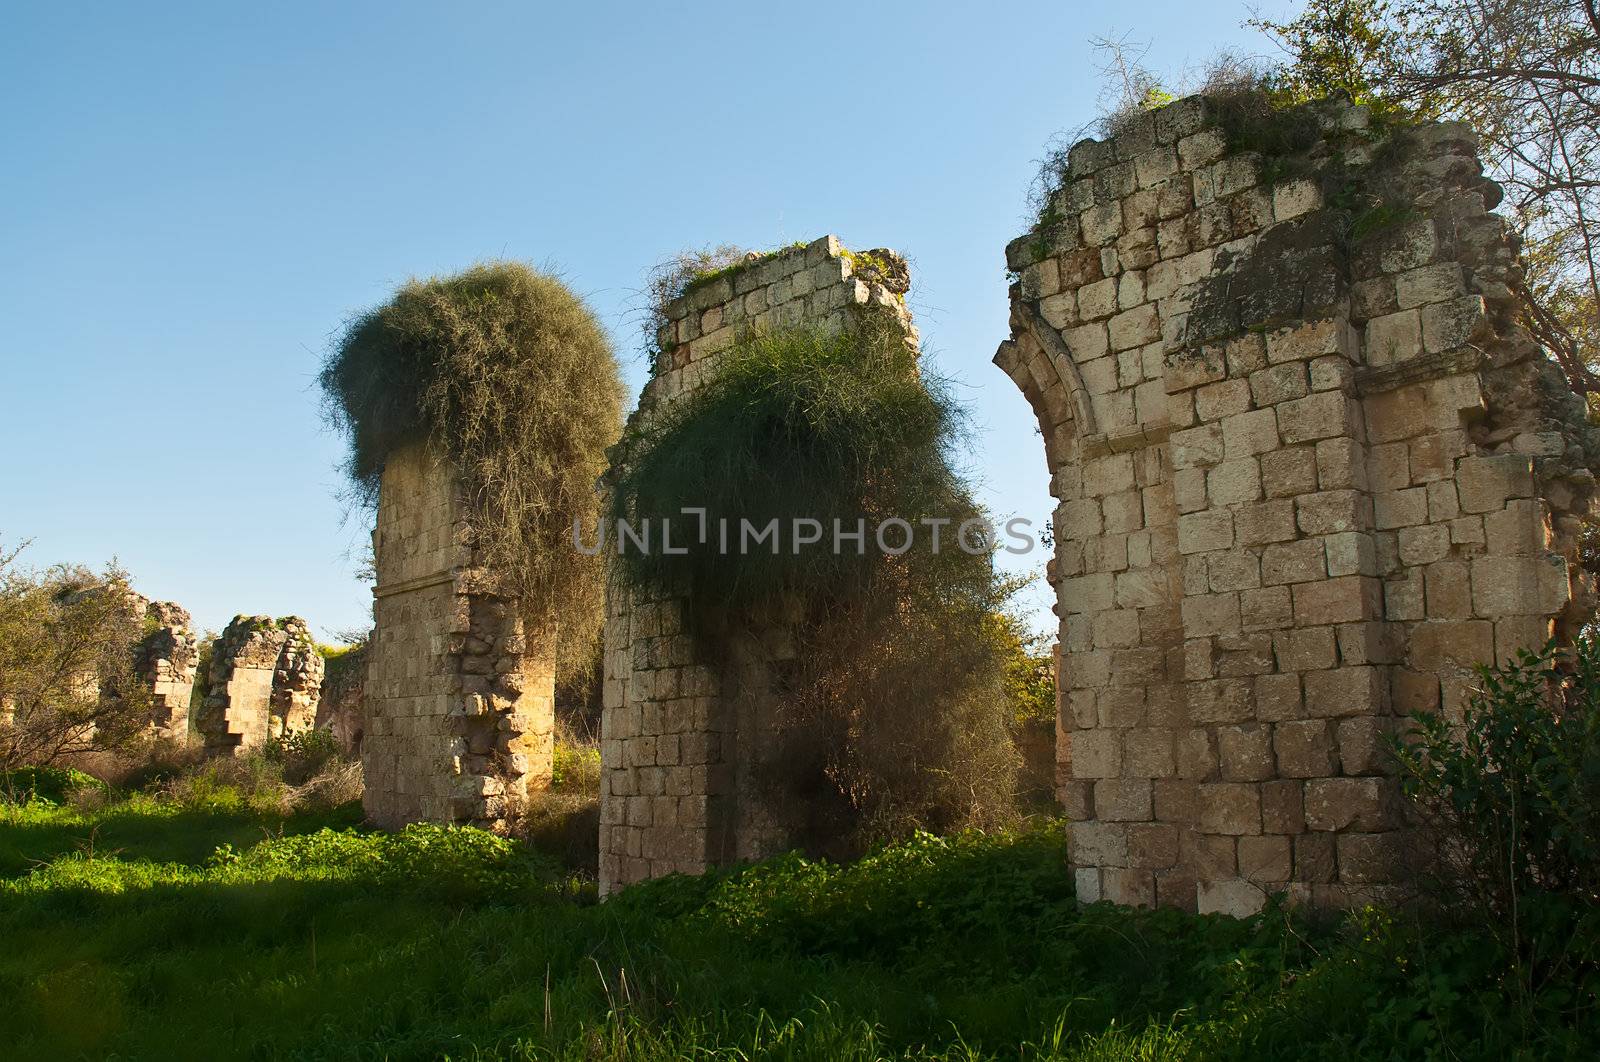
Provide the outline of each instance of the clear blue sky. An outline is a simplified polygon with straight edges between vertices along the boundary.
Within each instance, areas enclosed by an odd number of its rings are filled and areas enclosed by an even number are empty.
[[[218,629],[236,612],[304,615],[319,634],[366,624],[371,594],[353,575],[368,518],[338,500],[340,441],[321,424],[313,374],[346,315],[381,301],[405,277],[456,270],[484,257],[513,256],[557,267],[607,322],[635,391],[643,379],[637,326],[642,278],[653,264],[678,249],[722,242],[762,248],[834,232],[853,248],[895,247],[913,262],[915,310],[933,363],[958,379],[980,429],[969,466],[992,509],[1044,521],[1049,508],[1042,448],[1025,401],[989,359],[1007,332],[1003,245],[1023,228],[1025,190],[1045,142],[1092,119],[1099,80],[1089,37],[1126,32],[1153,42],[1148,64],[1177,70],[1223,46],[1261,51],[1240,2],[709,4],[177,4],[12,6],[0,42],[0,543],[32,538],[31,563],[122,561],[143,593],[184,603],[202,628]]]

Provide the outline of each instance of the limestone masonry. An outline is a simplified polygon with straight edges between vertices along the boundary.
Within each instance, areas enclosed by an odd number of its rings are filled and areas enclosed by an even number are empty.
[[[599,885],[604,893],[634,881],[674,872],[696,873],[729,860],[760,858],[791,847],[780,818],[763,798],[762,767],[777,750],[773,666],[791,652],[781,624],[751,634],[716,659],[684,631],[682,599],[650,600],[614,583],[609,587],[605,645]],[[863,312],[885,312],[916,342],[916,333],[901,298],[909,286],[909,272],[900,256],[880,249],[855,257],[830,235],[805,246],[751,259],[694,288],[665,307],[667,322],[658,336],[659,358],[634,417],[651,417],[704,382],[715,369],[718,355],[744,330],[769,331],[802,325],[849,330]]]
[[[525,639],[515,600],[498,595],[492,574],[483,569],[469,521],[470,507],[453,469],[421,444],[393,452],[384,467],[374,542],[377,576],[372,640],[368,650],[362,699],[367,717],[360,744],[365,783],[364,805],[371,820],[387,828],[422,819],[496,825],[528,791],[549,785],[553,737],[554,656],[545,639]]]
[[[268,741],[313,727],[323,676],[323,661],[304,621],[295,616],[276,620],[263,616],[236,616],[213,644],[207,694],[195,721],[209,755],[230,755],[264,746]]]
[[[1323,106],[1321,142],[1295,160],[1271,160],[1232,148],[1197,97],[1136,118],[1110,141],[1078,144],[1052,208],[1054,225],[1010,245],[1012,333],[994,358],[1026,394],[1041,424],[1056,505],[1053,581],[1063,649],[1057,751],[1059,792],[1069,818],[1079,897],[1245,913],[1276,889],[1321,905],[1354,902],[1398,881],[1408,833],[1383,743],[1412,709],[1461,711],[1473,666],[1569,634],[1593,606],[1592,591],[1575,564],[1579,516],[1590,506],[1597,453],[1578,403],[1550,362],[1514,321],[1517,256],[1467,129],[1455,124],[1377,131],[1359,107]]]
[[[152,730],[159,736],[184,740],[188,732],[191,697],[198,657],[198,644],[191,627],[189,613],[173,602],[150,602],[145,607],[145,621],[148,632],[135,648],[135,673],[152,691]]]

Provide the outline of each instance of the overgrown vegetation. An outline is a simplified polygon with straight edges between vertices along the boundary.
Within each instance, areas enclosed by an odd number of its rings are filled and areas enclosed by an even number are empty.
[[[857,328],[833,335],[815,328],[745,336],[720,355],[716,374],[695,392],[630,428],[614,478],[612,519],[651,528],[657,544],[647,552],[618,541],[617,563],[628,583],[663,596],[685,595],[690,632],[736,658],[745,632],[783,630],[795,649],[782,678],[782,751],[766,774],[770,804],[813,849],[838,855],[918,825],[942,828],[999,821],[1009,807],[1015,758],[1006,729],[1005,646],[991,623],[1008,590],[995,576],[987,545],[961,547],[962,524],[982,517],[953,467],[952,454],[963,424],[943,383],[922,374],[899,329],[865,315]],[[671,521],[677,554],[661,549],[663,521]],[[799,542],[798,521],[818,530],[811,545]],[[880,546],[876,530],[888,520],[899,521]],[[777,536],[751,544],[745,529]],[[704,509],[704,537],[698,520],[684,509]],[[834,543],[834,530],[863,537]],[[942,525],[938,546],[926,521]]]
[[[134,677],[134,648],[145,634],[143,611],[129,587],[126,573],[112,564],[99,574],[80,566],[59,565],[42,571],[24,569],[16,562],[22,550],[0,548],[0,770],[24,765],[49,765],[92,750],[114,748],[132,741],[150,721],[151,704],[147,690]]]
[[[1276,61],[1252,60],[1225,53],[1208,62],[1199,75],[1164,79],[1141,66],[1143,51],[1126,37],[1093,42],[1107,56],[1098,132],[1111,135],[1184,92],[1207,96],[1235,148],[1261,151],[1268,161],[1293,159],[1311,132],[1305,102],[1337,97],[1365,105],[1379,126],[1436,119],[1463,120],[1477,135],[1486,173],[1506,191],[1506,213],[1522,239],[1521,315],[1530,332],[1558,360],[1574,392],[1587,397],[1600,390],[1600,85],[1600,8],[1591,0],[1307,0],[1296,14],[1282,22],[1258,16],[1247,22],[1279,49]],[[1067,144],[1054,147],[1044,161],[1031,199],[1041,231],[1060,221],[1051,202],[1065,175]],[[1368,229],[1405,204],[1374,202],[1359,212]]]
[[[0,1037],[8,1058],[595,1059],[651,1058],[928,1059],[1474,1059],[1584,1057],[1599,1033],[1593,981],[1570,975],[1524,998],[1506,996],[1507,955],[1494,935],[1476,929],[1441,930],[1369,911],[1334,921],[1310,921],[1274,910],[1247,921],[1076,904],[1059,827],[939,838],[921,835],[846,867],[788,856],[744,869],[648,882],[596,907],[548,855],[471,828],[415,827],[394,835],[367,834],[337,821],[342,812],[280,814],[216,792],[203,802],[135,796],[94,808],[0,802]]]
[[[1495,669],[1479,669],[1480,686],[1472,695],[1464,719],[1454,722],[1434,713],[1418,713],[1412,733],[1395,746],[1407,793],[1421,810],[1432,842],[1419,869],[1430,895],[1445,899],[1444,909],[1485,928],[1512,959],[1518,995],[1533,996],[1544,984],[1578,979],[1600,984],[1600,635],[1590,631],[1569,649],[1547,648]]]
[[[623,391],[615,358],[602,328],[590,310],[558,279],[515,262],[489,262],[455,275],[408,282],[389,302],[350,321],[320,376],[328,416],[349,437],[348,473],[362,500],[375,505],[383,465],[398,448],[427,440],[452,461],[474,500],[473,529],[487,568],[501,577],[505,594],[521,602],[530,637],[553,631],[561,667],[580,666],[586,661],[602,620],[603,562],[571,548],[574,520],[592,525],[599,512],[593,484],[606,467],[605,451],[620,434]]]

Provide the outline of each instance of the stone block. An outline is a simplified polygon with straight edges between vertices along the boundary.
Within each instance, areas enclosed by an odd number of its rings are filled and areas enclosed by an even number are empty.
[[[1261,581],[1268,586],[1322,580],[1326,575],[1323,542],[1319,539],[1306,539],[1297,541],[1269,545],[1264,548],[1261,557]]]
[[[1530,497],[1534,494],[1531,458],[1517,453],[1492,456],[1464,458],[1457,463],[1457,491],[1461,508],[1465,513],[1474,514],[1490,513],[1503,509],[1509,499]]]
[[[1362,715],[1384,714],[1387,707],[1387,688],[1381,668],[1369,665],[1340,667],[1325,671],[1307,673],[1302,677],[1305,693],[1305,715],[1315,719]]]
[[[1294,854],[1294,876],[1297,881],[1312,883],[1325,883],[1337,880],[1337,863],[1335,837],[1330,834],[1309,833],[1296,836],[1293,840]]]
[[[1267,895],[1257,884],[1241,879],[1202,880],[1197,883],[1197,909],[1200,914],[1220,914],[1240,918],[1249,918],[1259,913],[1266,905]]]
[[[1190,721],[1195,724],[1216,724],[1239,723],[1251,720],[1255,716],[1252,681],[1242,678],[1196,680],[1187,684]]]
[[[1361,435],[1359,407],[1341,391],[1324,391],[1306,397],[1284,402],[1278,408],[1278,425],[1284,444],[1294,444],[1332,438],[1357,436]]]
[[[1485,305],[1481,295],[1470,295],[1422,307],[1420,318],[1424,349],[1429,353],[1441,353],[1453,350],[1473,341],[1487,326]]]
[[[1271,409],[1260,409],[1237,414],[1224,418],[1221,422],[1224,444],[1224,456],[1229,459],[1248,457],[1278,449],[1280,444],[1276,412]]]
[[[1069,860],[1076,865],[1105,866],[1126,865],[1128,859],[1127,828],[1124,824],[1088,821],[1068,823],[1067,829]]]
[[[1155,879],[1153,873],[1146,869],[1108,867],[1101,869],[1102,899],[1125,906],[1152,907],[1155,903]]]
[[[1272,738],[1272,727],[1260,724],[1248,723],[1243,725],[1219,727],[1217,734],[1222,779],[1226,781],[1266,781],[1276,774]]]
[[[1375,367],[1384,367],[1415,358],[1424,353],[1421,315],[1415,308],[1401,311],[1368,320],[1366,327],[1366,356],[1368,364]]]
[[[1253,836],[1239,838],[1237,855],[1240,875],[1255,883],[1281,883],[1290,880],[1292,865],[1292,851],[1290,838],[1286,836]]]
[[[1328,832],[1354,831],[1367,833],[1392,829],[1399,825],[1401,816],[1397,789],[1392,779],[1360,777],[1356,778],[1327,778],[1308,780],[1305,785],[1305,814],[1308,828],[1315,831]]]
[[[1518,615],[1552,615],[1559,612],[1571,598],[1570,575],[1564,558],[1555,553],[1538,557],[1502,556],[1477,558],[1471,564],[1472,604],[1475,615],[1489,620]]]
[[[1277,721],[1301,718],[1305,714],[1301,677],[1299,673],[1259,675],[1254,682],[1254,717],[1261,721]]]
[[[1248,381],[1249,392],[1255,404],[1262,407],[1304,398],[1309,393],[1308,372],[1305,362],[1288,362],[1267,368],[1251,374]],[[1296,441],[1289,438],[1290,426],[1286,423],[1284,429],[1285,441]]]
[[[1296,519],[1299,530],[1306,535],[1329,535],[1366,530],[1370,526],[1372,518],[1368,496],[1362,492],[1342,488],[1303,495],[1296,498]]]
[[[1185,514],[1178,517],[1178,546],[1180,553],[1187,555],[1231,547],[1234,543],[1233,515],[1226,510],[1209,510],[1200,512]]]
[[[1488,553],[1501,555],[1540,556],[1550,549],[1550,529],[1547,506],[1542,500],[1520,499],[1508,502],[1504,510],[1486,514],[1483,520]]]
[[[1241,629],[1245,631],[1276,630],[1292,624],[1292,599],[1290,591],[1285,585],[1246,590],[1240,592],[1240,611]]]
[[[1174,469],[1198,468],[1210,468],[1221,462],[1225,451],[1220,425],[1208,424],[1172,433],[1169,441],[1171,457]]]
[[[1259,463],[1254,456],[1236,459],[1225,460],[1210,471],[1207,480],[1209,497],[1212,505],[1242,504],[1257,501],[1262,497],[1262,490]]]
[[[1309,446],[1275,451],[1261,455],[1259,459],[1262,485],[1265,495],[1269,498],[1286,498],[1317,490],[1317,464],[1316,451]]]
[[[1203,421],[1219,420],[1249,410],[1252,402],[1251,389],[1248,381],[1240,379],[1227,379],[1201,386],[1194,392],[1195,410],[1197,417]]]
[[[1406,489],[1383,491],[1373,495],[1374,522],[1377,530],[1386,530],[1428,523],[1427,490],[1420,486]]]
[[[1293,502],[1288,500],[1277,500],[1242,506],[1232,512],[1236,543],[1241,546],[1262,545],[1293,540],[1297,535]]]
[[[1152,816],[1152,789],[1150,781],[1145,779],[1105,779],[1094,782],[1094,806],[1097,818],[1104,822],[1149,821]]]
[[[1217,782],[1200,784],[1198,793],[1199,805],[1198,829],[1204,833],[1231,836],[1261,834],[1260,786],[1250,783]]]
[[[1405,309],[1420,307],[1424,304],[1449,301],[1464,294],[1465,289],[1461,266],[1455,262],[1440,262],[1405,272],[1394,278],[1395,295],[1398,306]]]
[[[1357,621],[1377,617],[1380,612],[1380,592],[1377,580],[1362,576],[1346,576],[1323,581],[1297,584],[1293,589],[1295,622],[1301,626],[1319,626]]]
[[[1336,774],[1338,769],[1337,748],[1333,723],[1323,719],[1309,720],[1291,720],[1275,723],[1273,741],[1279,774],[1289,778],[1323,778]]]
[[[1336,733],[1341,773],[1348,776],[1385,775],[1393,774],[1396,766],[1389,741],[1395,731],[1395,721],[1391,718],[1357,717],[1338,720]]]
[[[1274,780],[1263,783],[1261,787],[1263,830],[1269,834],[1299,834],[1305,830],[1304,814],[1303,783],[1297,780]]]
[[[1122,768],[1122,736],[1117,730],[1079,730],[1058,736],[1058,745],[1067,757],[1064,762],[1070,764],[1071,777],[1078,779],[1108,779],[1120,777]]]

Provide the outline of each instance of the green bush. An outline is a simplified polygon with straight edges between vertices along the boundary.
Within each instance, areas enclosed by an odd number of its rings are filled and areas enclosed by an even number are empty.
[[[452,461],[475,503],[471,519],[478,545],[507,595],[520,601],[531,632],[555,631],[562,664],[582,666],[600,626],[603,606],[603,563],[572,548],[574,521],[593,525],[599,510],[593,486],[621,429],[623,390],[617,363],[603,329],[591,311],[560,280],[518,263],[488,262],[455,275],[407,282],[387,304],[358,316],[349,324],[319,375],[329,418],[349,437],[348,473],[362,498],[375,506],[381,473],[389,456],[399,448],[427,440]]]
[[[1534,895],[1556,895],[1600,905],[1600,638],[1589,632],[1568,649],[1547,648],[1537,654],[1525,652],[1504,667],[1479,669],[1481,688],[1474,692],[1459,726],[1437,713],[1417,713],[1409,739],[1395,745],[1406,791],[1428,815],[1447,863],[1446,880],[1456,882],[1491,918],[1514,919],[1521,904]]]
[[[658,544],[663,519],[673,521],[675,545],[688,544],[683,555],[619,547],[618,560],[630,584],[668,594],[686,592],[694,606],[690,619],[702,636],[716,637],[730,617],[744,618],[777,602],[797,598],[808,605],[860,596],[885,571],[871,537],[878,519],[900,517],[915,525],[923,517],[967,517],[977,513],[950,465],[961,434],[962,416],[941,381],[920,372],[915,355],[896,328],[870,321],[836,335],[812,328],[747,336],[720,354],[715,375],[696,391],[630,426],[613,473],[612,518],[640,527],[647,519]],[[924,568],[940,564],[947,576],[987,585],[987,556],[975,562],[949,545],[938,558],[929,555],[923,534],[913,561]],[[741,519],[758,529],[777,519],[781,542],[738,552]],[[816,518],[824,527],[824,541],[807,549],[791,549],[790,529],[795,518]],[[849,531],[866,519],[869,535],[864,552],[831,550],[833,521]],[[706,509],[707,542],[697,541],[698,522],[684,508]],[[733,558],[717,548],[724,519]]]
[[[715,373],[693,392],[632,424],[613,475],[612,517],[649,528],[656,546],[647,552],[617,543],[617,565],[625,582],[649,595],[685,597],[689,632],[730,659],[740,659],[742,635],[782,629],[795,648],[773,685],[779,704],[774,756],[762,768],[760,800],[784,832],[812,853],[843,857],[913,830],[1000,824],[1011,814],[1016,756],[1006,728],[1005,652],[993,619],[1011,589],[996,577],[987,546],[960,547],[962,524],[982,517],[953,464],[964,421],[945,384],[923,372],[898,323],[864,313],[855,327],[836,333],[814,328],[744,335],[718,357]],[[896,555],[878,548],[876,530],[892,517],[915,529],[909,549]],[[742,549],[742,526],[764,528],[775,521],[778,540]],[[805,547],[790,536],[797,519],[817,520],[823,539]],[[833,528],[865,530],[863,542],[834,549]],[[664,520],[672,520],[677,554],[660,549]],[[947,521],[937,546],[923,519]],[[686,508],[705,509],[705,541],[694,518]],[[904,534],[892,530],[885,541],[896,548]]]
[[[1481,926],[1438,927],[1374,911],[1317,920],[1274,909],[1247,920],[1076,903],[1059,826],[988,835],[918,836],[845,866],[791,856],[696,877],[670,876],[631,887],[601,905],[524,845],[471,828],[420,826],[392,835],[318,829],[326,819],[202,813],[145,794],[94,810],[0,804],[0,1037],[7,1058],[863,1059],[1207,1059],[1272,1060],[1590,1058],[1600,1027],[1595,978],[1570,966],[1543,981],[1521,1006],[1507,1005],[1507,951]],[[1573,942],[1595,954],[1595,934]]]
[[[327,768],[329,764],[341,757],[341,750],[333,732],[323,729],[312,729],[289,733],[269,741],[263,750],[266,760],[280,767],[284,782],[290,785],[300,785]]]
[[[86,789],[106,790],[105,782],[74,768],[49,766],[27,766],[0,772],[0,800],[18,804],[37,802],[56,805],[65,804],[75,790]]]

